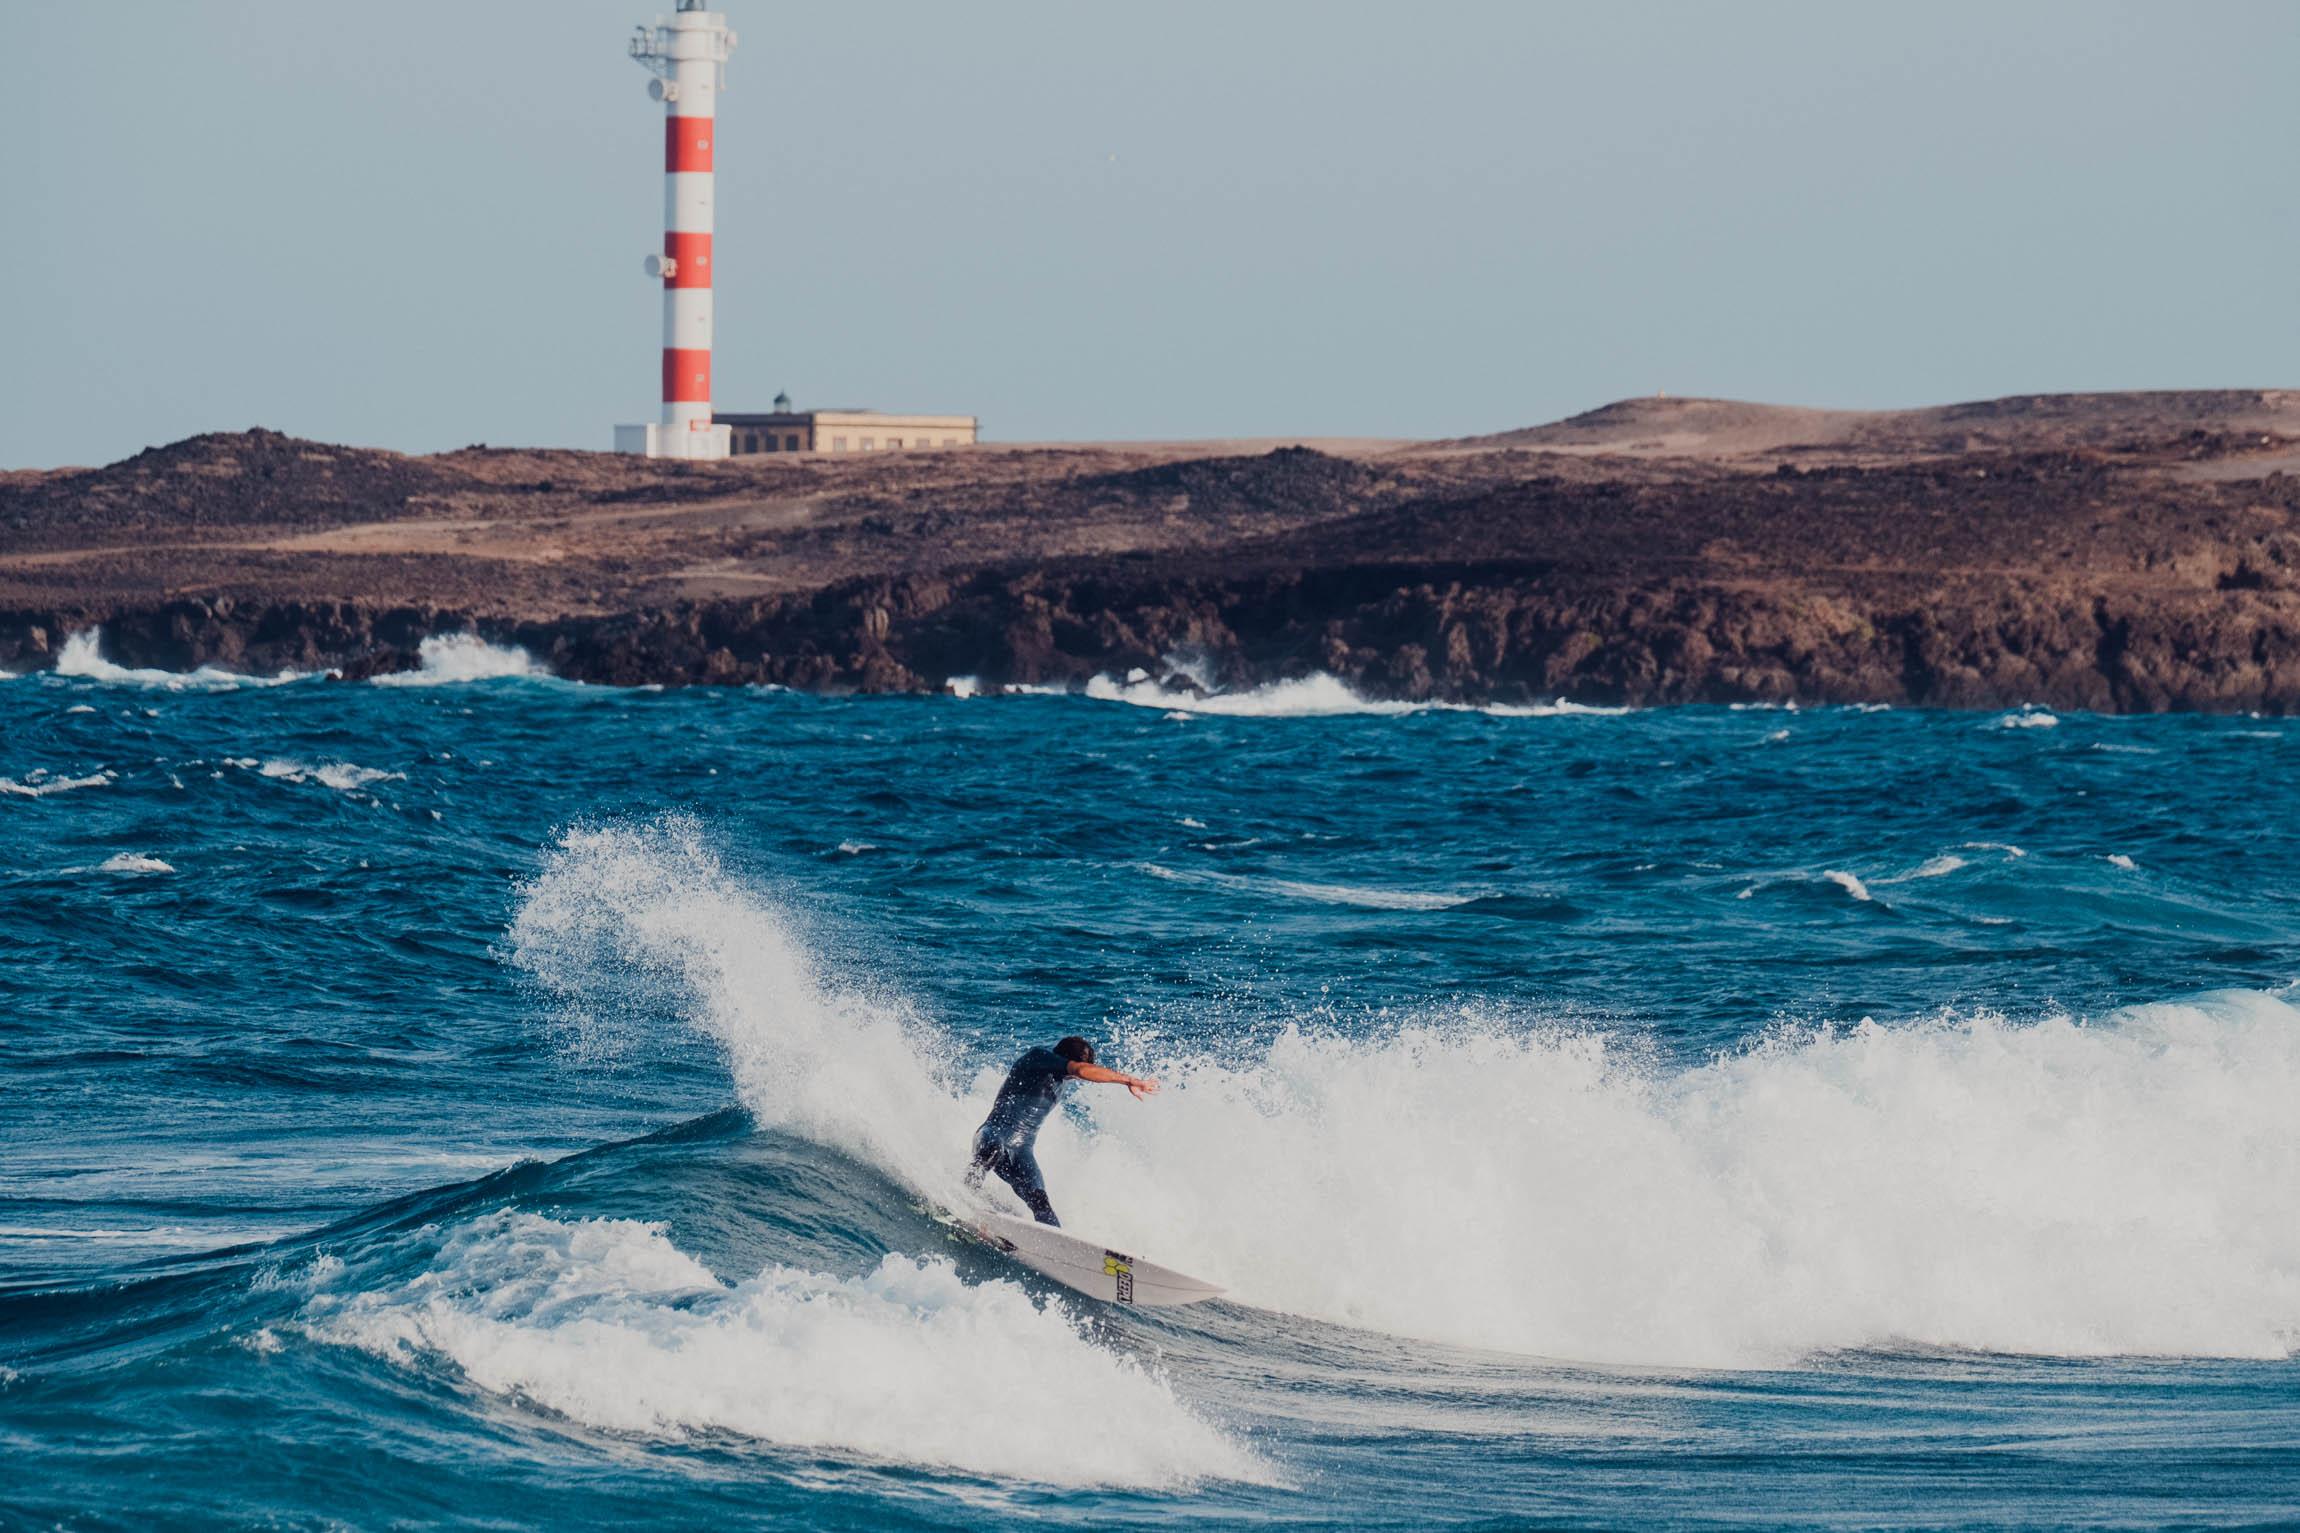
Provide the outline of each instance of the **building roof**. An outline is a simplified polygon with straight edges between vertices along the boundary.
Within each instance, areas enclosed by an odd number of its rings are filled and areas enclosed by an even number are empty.
[[[904,413],[857,409],[817,409],[786,412],[754,412],[715,411],[713,420],[720,423],[750,425],[903,425],[916,424],[955,427],[976,425],[977,418],[971,415]]]

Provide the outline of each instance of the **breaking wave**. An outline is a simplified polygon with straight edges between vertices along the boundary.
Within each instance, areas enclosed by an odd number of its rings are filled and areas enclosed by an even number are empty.
[[[302,784],[317,784],[341,792],[354,792],[380,782],[404,780],[404,774],[339,762],[324,762],[314,765],[291,759],[269,759],[261,762],[257,769],[263,778]]]
[[[533,1403],[591,1427],[661,1438],[725,1431],[792,1447],[835,1450],[1050,1484],[1169,1487],[1211,1477],[1263,1478],[1256,1460],[1180,1403],[1163,1381],[1129,1358],[1090,1342],[1067,1315],[1008,1282],[963,1283],[948,1260],[887,1255],[868,1275],[842,1279],[777,1265],[730,1285],[675,1245],[660,1224],[611,1219],[564,1220],[502,1210],[452,1228],[428,1268],[383,1291],[315,1294],[302,1321],[315,1336],[400,1362],[442,1356],[479,1389]]]
[[[116,780],[116,774],[108,770],[80,777],[57,777],[43,770],[33,770],[22,781],[0,778],[0,796],[41,798],[92,787],[105,786]]]
[[[176,869],[164,860],[146,855],[130,853],[120,853],[108,858],[94,870],[100,872],[118,874],[174,873]]]
[[[247,675],[205,665],[191,672],[171,672],[157,669],[122,667],[102,657],[100,627],[69,635],[60,653],[54,671],[57,676],[120,685],[131,685],[176,690],[224,690],[240,688],[278,686],[307,678],[308,674],[285,669],[270,677]]]
[[[494,645],[471,633],[427,636],[418,647],[419,669],[374,677],[377,685],[398,686],[447,685],[495,680],[548,678],[551,674],[522,647]]]
[[[1583,1361],[1708,1366],[1778,1365],[1822,1350],[1907,1344],[2054,1355],[2165,1354],[2281,1358],[2300,1333],[2300,1114],[2300,1012],[2270,995],[2235,992],[2082,1019],[1969,1016],[1775,1035],[1749,1051],[1690,1068],[1659,1063],[1637,1037],[1443,1004],[1365,1037],[1289,1027],[1269,1045],[1141,1059],[1169,1088],[1146,1104],[1106,1092],[1048,1123],[1039,1155],[1073,1226],[1225,1285],[1242,1303],[1399,1334]],[[515,959],[590,1028],[646,1027],[668,1007],[719,1044],[743,1102],[761,1123],[841,1150],[944,1202],[1005,1060],[965,1056],[952,1039],[905,1004],[824,972],[784,913],[721,865],[692,825],[671,821],[568,833],[545,859],[510,932]]]
[[[1576,704],[1561,699],[1549,704],[1515,705],[1478,705],[1369,699],[1338,678],[1326,673],[1268,684],[1242,692],[1169,687],[1138,670],[1123,680],[1097,675],[1086,684],[1085,695],[1096,700],[1120,702],[1185,715],[1280,718],[1323,717],[1348,715],[1395,716],[1427,712],[1478,712],[1497,717],[1609,716],[1627,713],[1628,709]]]
[[[1842,870],[1830,869],[1823,871],[1823,879],[1839,887],[1855,901],[1865,903],[1873,901],[1873,895],[1863,880],[1856,875]]]

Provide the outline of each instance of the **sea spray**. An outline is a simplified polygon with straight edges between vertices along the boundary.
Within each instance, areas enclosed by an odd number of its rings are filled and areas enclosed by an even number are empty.
[[[613,1028],[652,1007],[674,1011],[720,1047],[744,1105],[759,1119],[873,1163],[912,1186],[946,1199],[956,1197],[968,1137],[979,1116],[944,1082],[951,1042],[895,1001],[829,982],[784,915],[724,868],[693,822],[673,816],[641,824],[578,830],[564,834],[528,887],[511,930],[513,960],[557,997],[579,1029]]]
[[[1289,1028],[1267,1049],[1188,1047],[1153,1063],[1169,1088],[1147,1104],[1083,1095],[1090,1133],[1058,1114],[1039,1145],[1057,1202],[1082,1229],[1224,1283],[1247,1304],[1409,1335],[1581,1361],[1717,1366],[1779,1365],[1820,1350],[1910,1344],[2032,1353],[2284,1356],[2300,1330],[2300,1121],[2300,1015],[2274,997],[2235,993],[2080,1021],[1976,1016],[1781,1035],[1704,1066],[1665,1069],[1629,1035],[1543,1026],[1470,1007],[1352,1036]],[[998,1061],[959,1071],[950,1039],[906,1008],[827,978],[772,904],[724,869],[689,822],[571,832],[530,888],[512,930],[517,960],[572,1005],[649,986],[723,1047],[741,1098],[760,1120],[869,1160],[911,1185],[946,1199]]]
[[[310,674],[284,669],[269,677],[240,674],[207,664],[187,673],[121,666],[102,656],[101,628],[92,628],[69,635],[59,653],[53,673],[59,677],[115,685],[130,685],[176,691],[231,690],[243,687],[271,687],[305,679]]]
[[[522,647],[491,644],[475,634],[457,633],[425,637],[418,647],[418,668],[374,677],[376,684],[388,686],[425,686],[463,684],[483,681],[548,678],[551,674]]]

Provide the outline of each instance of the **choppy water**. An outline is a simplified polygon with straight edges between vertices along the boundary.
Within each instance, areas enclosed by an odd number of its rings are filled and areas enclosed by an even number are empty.
[[[0,1525],[721,1525],[2238,1525],[2300,1512],[2300,902],[2294,899],[2296,725],[2239,719],[1702,710],[1496,713],[1365,709],[1325,682],[1204,704],[1114,682],[1090,697],[830,701],[754,691],[617,692],[520,677],[505,656],[441,650],[419,686],[123,673],[82,645],[66,670],[0,685]],[[920,1205],[953,1194],[969,1131],[1015,1050],[1075,1030],[1167,1083],[1152,1101],[1081,1090],[1041,1147],[1070,1226],[1227,1284],[1236,1301],[1157,1315],[1101,1311],[948,1239]]]

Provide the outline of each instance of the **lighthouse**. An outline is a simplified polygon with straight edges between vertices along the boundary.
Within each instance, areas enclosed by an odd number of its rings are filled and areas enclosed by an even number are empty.
[[[714,179],[716,97],[724,85],[725,62],[737,42],[722,13],[704,9],[705,0],[678,0],[677,12],[638,29],[629,46],[630,55],[650,70],[649,95],[665,106],[665,233],[661,252],[645,258],[645,274],[660,280],[663,289],[662,412],[660,423],[616,427],[615,448],[654,457],[710,460],[730,456],[730,427],[713,422],[712,391]]]

